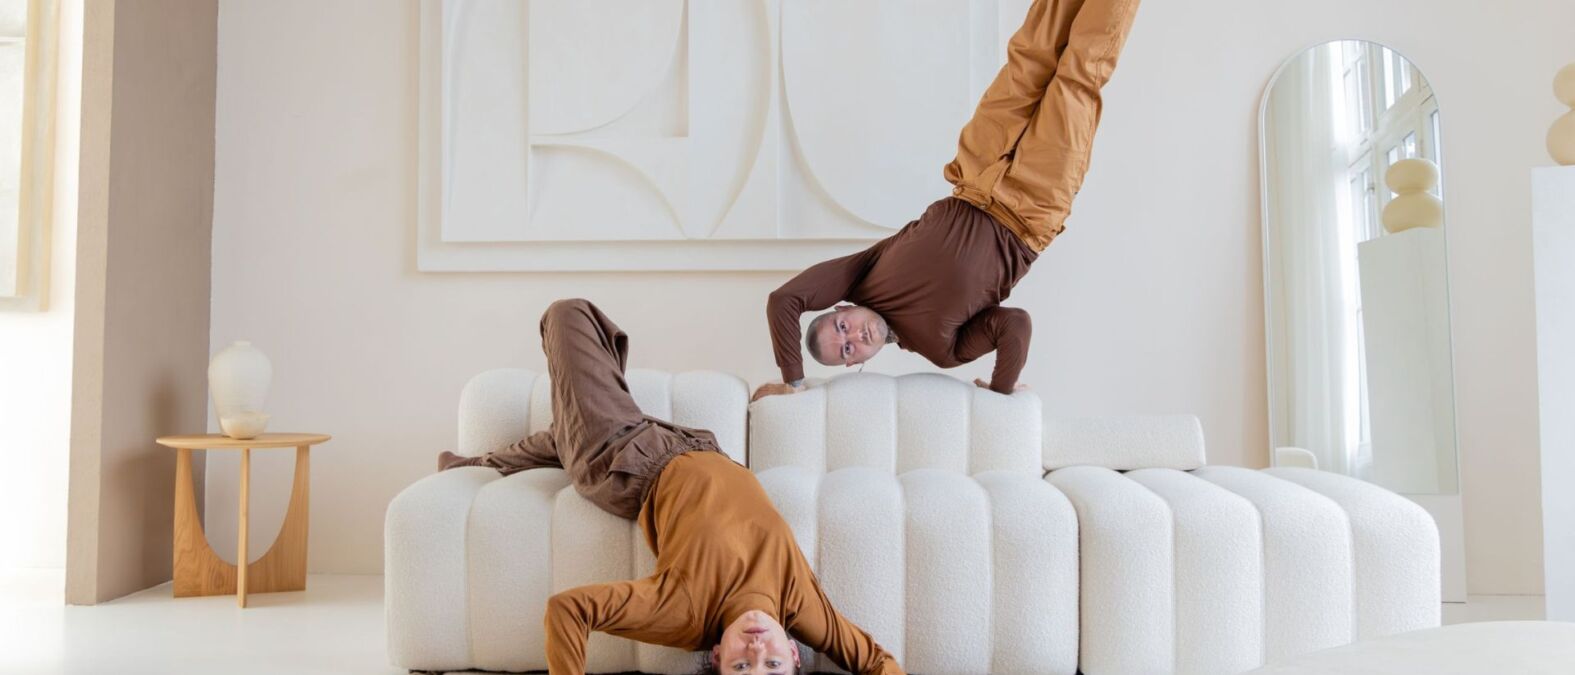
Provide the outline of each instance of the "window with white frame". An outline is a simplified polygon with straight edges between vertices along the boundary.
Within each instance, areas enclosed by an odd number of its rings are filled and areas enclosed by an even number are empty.
[[[47,272],[48,205],[52,178],[53,124],[55,21],[56,3],[52,0],[0,0],[0,309],[43,310]]]
[[[13,295],[16,291],[19,259],[22,158],[24,105],[28,47],[28,0],[0,0],[0,295]]]

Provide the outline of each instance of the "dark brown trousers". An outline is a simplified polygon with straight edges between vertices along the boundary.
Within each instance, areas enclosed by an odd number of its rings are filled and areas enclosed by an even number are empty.
[[[624,377],[629,337],[596,306],[583,298],[555,301],[542,316],[540,329],[551,381],[553,418],[551,428],[531,435],[506,447],[456,465],[493,467],[505,475],[540,467],[563,467],[581,495],[608,512],[631,520],[636,517],[655,478],[672,458],[692,450],[719,450],[714,436],[707,431],[683,427],[644,415],[633,400]]]

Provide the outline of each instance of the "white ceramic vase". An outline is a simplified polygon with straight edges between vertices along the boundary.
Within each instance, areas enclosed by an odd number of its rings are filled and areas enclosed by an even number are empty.
[[[261,433],[266,424],[267,416],[263,410],[273,372],[271,361],[248,341],[236,341],[214,356],[208,369],[209,387],[221,429],[233,438],[251,438]]]

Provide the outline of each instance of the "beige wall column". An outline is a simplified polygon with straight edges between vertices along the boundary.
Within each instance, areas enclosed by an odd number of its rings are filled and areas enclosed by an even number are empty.
[[[153,443],[156,436],[205,430],[211,260],[217,0],[87,0],[84,13],[81,152],[66,593],[69,604],[92,604],[170,580],[175,455]]]

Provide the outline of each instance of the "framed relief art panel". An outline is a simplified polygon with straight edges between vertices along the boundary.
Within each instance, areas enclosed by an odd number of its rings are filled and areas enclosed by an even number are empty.
[[[957,135],[1004,59],[1004,47],[1032,0],[423,0],[420,6],[418,269],[428,271],[623,270],[790,270],[860,249],[918,217],[929,203],[951,193],[941,169],[955,154]]]

